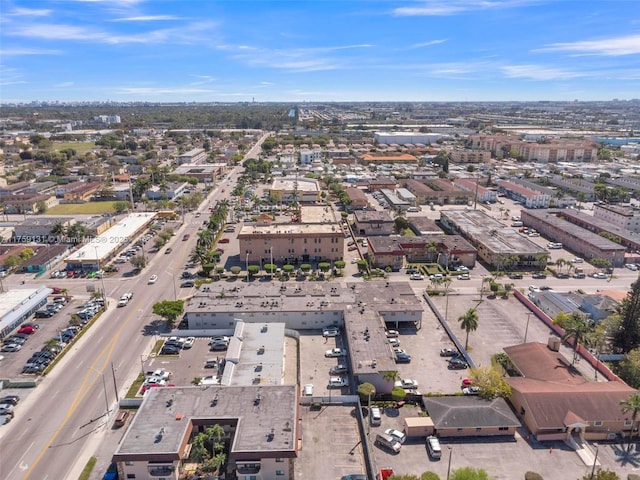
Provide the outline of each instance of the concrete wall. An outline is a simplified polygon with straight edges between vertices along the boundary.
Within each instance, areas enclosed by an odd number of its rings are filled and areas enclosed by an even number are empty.
[[[235,327],[236,320],[241,320],[250,323],[259,323],[280,322],[285,323],[286,328],[298,330],[321,329],[326,326],[343,324],[344,320],[343,312],[339,310],[333,311],[285,312],[276,311],[260,312],[205,312],[193,310],[186,313],[189,330],[231,329]]]

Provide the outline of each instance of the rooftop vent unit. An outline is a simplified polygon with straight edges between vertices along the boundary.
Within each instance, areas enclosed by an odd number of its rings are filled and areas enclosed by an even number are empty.
[[[259,355],[263,355],[265,352],[265,348],[266,347],[262,346],[258,348],[257,353]]]
[[[268,325],[266,324],[264,324],[261,329],[261,333],[266,333],[268,330]]]

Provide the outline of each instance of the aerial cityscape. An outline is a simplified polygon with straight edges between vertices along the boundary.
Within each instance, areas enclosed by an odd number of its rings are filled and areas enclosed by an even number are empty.
[[[640,480],[640,70],[640,8],[633,1],[555,2],[542,0],[349,2],[74,0],[0,2],[0,433],[0,477],[4,480],[296,480]]]

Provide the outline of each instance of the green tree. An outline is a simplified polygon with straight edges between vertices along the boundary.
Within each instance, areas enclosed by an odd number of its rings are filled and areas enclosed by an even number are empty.
[[[613,344],[617,350],[626,353],[636,348],[640,347],[640,278],[631,285],[631,289],[627,296],[623,301],[619,309],[620,315],[622,319],[620,327],[613,335]]]
[[[629,439],[629,444],[626,452],[630,452],[633,442],[634,432],[634,428],[636,424],[637,420],[638,413],[640,412],[640,394],[632,394],[626,399],[620,403],[621,411],[624,414],[631,412],[631,418],[632,422],[631,429],[631,433]]]
[[[113,203],[113,210],[115,214],[120,214],[132,208],[132,206],[130,202],[126,201],[117,201]]]
[[[146,257],[142,255],[135,255],[131,257],[130,262],[134,268],[134,269],[138,270],[142,270],[146,265]]]
[[[248,273],[249,277],[252,277],[258,274],[260,270],[260,269],[259,265],[249,265],[248,268]]]
[[[9,269],[12,269],[16,267],[22,263],[22,260],[20,256],[16,255],[11,255],[6,258],[4,262],[4,266]]]
[[[394,220],[394,227],[396,232],[401,234],[405,230],[409,227],[409,223],[407,219],[401,216],[397,216]]]
[[[465,350],[468,349],[468,341],[470,331],[475,331],[478,327],[479,320],[476,308],[471,308],[458,318],[461,325],[461,327],[466,333]]]
[[[616,367],[616,372],[627,384],[633,388],[640,389],[640,348],[636,348],[625,354],[624,358],[620,361]]]
[[[620,480],[620,478],[615,472],[607,470],[602,470],[602,468],[598,468],[594,475],[588,474],[582,477],[582,480]]]
[[[370,398],[374,397],[376,393],[376,389],[374,385],[368,382],[364,382],[359,385],[357,389],[357,392],[360,398],[361,402],[367,401],[368,402]]]
[[[183,313],[184,309],[184,300],[166,300],[157,303],[153,305],[152,309],[153,313],[160,316],[165,319],[168,325],[172,328],[176,319]]]
[[[571,339],[571,343],[574,351],[573,359],[572,363],[575,363],[578,357],[578,346],[583,343],[587,335],[592,329],[592,325],[583,316],[576,312],[572,312],[565,323],[564,332],[562,339],[564,341]]]
[[[470,375],[474,385],[480,387],[480,396],[486,399],[490,399],[498,397],[507,398],[511,395],[511,387],[504,377],[504,369],[499,366],[484,366],[472,369],[471,368]]]
[[[482,469],[477,469],[470,467],[464,467],[464,468],[453,470],[450,476],[450,480],[493,480],[493,477],[490,477],[486,471]]]
[[[33,257],[35,254],[34,250],[31,248],[25,248],[19,254],[22,260],[27,260]]]

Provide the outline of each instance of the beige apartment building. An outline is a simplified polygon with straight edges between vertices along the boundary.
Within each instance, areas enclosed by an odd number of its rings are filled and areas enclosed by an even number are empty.
[[[240,260],[249,263],[259,263],[294,264],[318,261],[334,261],[343,259],[345,237],[333,210],[326,206],[307,206],[300,209],[300,223],[260,223],[243,226],[238,235]]]
[[[604,204],[602,205],[594,205],[593,212],[593,217],[604,220],[620,228],[636,233],[640,233],[640,210],[630,207]]]

